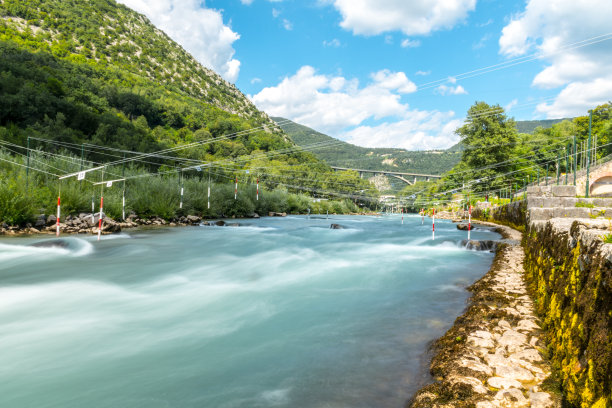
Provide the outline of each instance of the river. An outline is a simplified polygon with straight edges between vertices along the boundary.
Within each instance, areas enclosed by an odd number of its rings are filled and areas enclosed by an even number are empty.
[[[436,221],[436,240],[431,240],[431,220],[407,215],[402,226],[399,215],[376,217],[333,216],[270,218],[239,220],[241,227],[195,227],[134,230],[101,238],[64,236],[65,249],[30,246],[56,237],[0,238],[0,407],[112,408],[202,407],[211,408],[303,407],[308,408],[399,408],[428,377],[428,345],[447,330],[465,307],[468,294],[464,288],[486,273],[494,256],[490,253],[464,250],[457,243],[467,235],[448,221]],[[475,230],[471,236],[476,239],[497,239],[496,232]],[[329,229],[331,222],[343,225],[345,229]]]

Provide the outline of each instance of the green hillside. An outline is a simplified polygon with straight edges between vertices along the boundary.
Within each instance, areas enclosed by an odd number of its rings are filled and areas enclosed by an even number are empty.
[[[57,191],[57,179],[39,176],[35,181],[40,197],[34,199],[15,187],[22,185],[24,176],[16,163],[24,164],[27,145],[39,151],[33,166],[58,175],[80,170],[80,157],[90,166],[136,155],[130,152],[155,152],[171,148],[163,157],[151,157],[129,166],[138,168],[124,169],[122,165],[107,169],[108,174],[122,174],[126,169],[133,174],[160,173],[168,182],[146,184],[146,177],[130,183],[161,189],[142,194],[162,196],[175,188],[179,175],[175,169],[185,166],[186,160],[211,164],[213,182],[230,185],[237,175],[241,175],[241,182],[253,184],[259,178],[263,189],[282,189],[301,194],[351,194],[354,190],[367,192],[370,187],[354,173],[337,174],[312,154],[298,149],[288,136],[265,113],[261,112],[238,90],[215,73],[204,67],[143,16],[111,0],[0,0],[0,153],[11,155],[0,175],[0,195],[26,200],[36,208],[44,208]],[[73,206],[68,200],[66,207],[80,211],[88,210],[87,198],[75,194]],[[249,213],[249,206],[240,209],[235,208],[208,215]],[[162,214],[159,210],[148,208],[148,215]],[[163,211],[167,218],[176,211]],[[184,177],[202,177],[187,172]],[[23,220],[36,214],[29,212]],[[236,205],[228,199],[228,207]]]
[[[318,156],[332,166],[376,170],[384,170],[402,172],[412,172],[426,174],[441,174],[451,169],[461,158],[460,148],[453,151],[408,151],[403,149],[385,148],[366,148],[357,146],[338,140],[307,127],[279,117],[272,117],[292,139],[295,143],[301,146],[307,146],[319,143],[330,144],[312,151]]]
[[[544,129],[549,129],[555,124],[559,123],[565,120],[571,121],[571,118],[565,118],[561,119],[540,120],[524,121],[516,121],[517,133],[526,133],[533,134],[536,128],[540,127]]]

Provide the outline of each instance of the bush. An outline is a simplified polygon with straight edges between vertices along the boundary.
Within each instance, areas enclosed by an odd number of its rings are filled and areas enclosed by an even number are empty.
[[[34,220],[36,214],[34,201],[26,194],[25,187],[25,179],[20,177],[15,179],[0,179],[0,220],[12,225],[21,225]]]

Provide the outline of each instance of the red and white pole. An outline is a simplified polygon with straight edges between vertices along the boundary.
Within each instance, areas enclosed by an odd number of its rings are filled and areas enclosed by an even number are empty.
[[[238,179],[236,175],[235,182],[235,200],[237,199],[237,195],[238,183]]]
[[[424,223],[424,210],[422,207],[421,211],[422,221],[422,226]]]
[[[256,195],[256,199],[258,202],[259,192],[259,180],[257,177],[257,182]]]
[[[210,188],[210,184],[208,187],[208,195],[207,208],[210,209],[210,192],[211,194]]]
[[[472,207],[473,206],[469,205],[468,214],[468,240],[470,240],[471,224],[471,217]]]
[[[435,240],[435,208],[433,208],[432,217],[432,240]]]
[[[402,216],[401,220],[402,220],[401,222],[403,226],[404,221],[403,208],[402,206],[401,211]]]
[[[57,207],[57,211],[56,230],[56,236],[59,236],[60,232],[60,197],[58,194]]]
[[[103,207],[103,196],[101,196],[100,207],[99,219],[98,234],[98,241],[100,240],[101,236],[102,225]]]

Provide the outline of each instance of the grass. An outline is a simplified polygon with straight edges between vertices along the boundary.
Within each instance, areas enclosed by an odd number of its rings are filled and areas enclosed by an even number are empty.
[[[575,204],[575,207],[586,208],[594,208],[594,205],[595,204],[586,202],[580,201]]]

